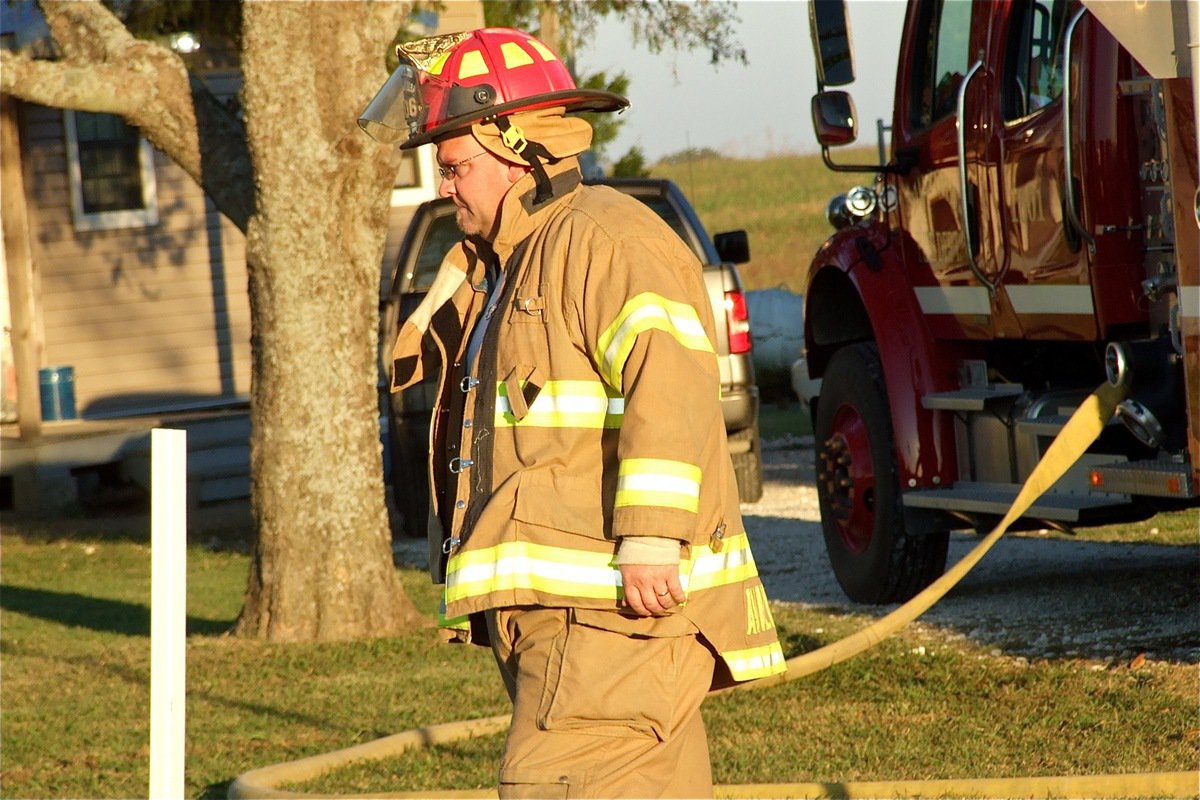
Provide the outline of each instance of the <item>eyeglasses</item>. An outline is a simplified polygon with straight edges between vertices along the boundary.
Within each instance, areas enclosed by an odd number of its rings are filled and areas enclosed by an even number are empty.
[[[448,165],[438,167],[438,173],[443,180],[452,180],[457,179],[460,175],[459,168],[464,164],[474,159],[486,154],[487,150],[481,152]]]

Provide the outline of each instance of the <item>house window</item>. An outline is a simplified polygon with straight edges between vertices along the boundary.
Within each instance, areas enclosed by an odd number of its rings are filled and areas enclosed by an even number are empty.
[[[65,111],[65,121],[72,207],[75,225],[79,231],[148,226],[158,223],[156,183],[151,146],[121,118],[111,114]]]
[[[433,145],[425,145],[418,148],[400,151],[401,161],[393,188],[391,199],[391,206],[414,206],[436,197],[437,186],[433,167],[435,149]]]

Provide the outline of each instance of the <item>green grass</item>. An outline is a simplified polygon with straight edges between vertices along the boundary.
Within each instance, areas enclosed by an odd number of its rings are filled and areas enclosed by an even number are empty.
[[[806,271],[820,244],[834,232],[824,216],[829,199],[858,183],[871,183],[871,174],[839,174],[826,169],[819,155],[787,155],[754,160],[707,158],[676,164],[656,164],[649,170],[653,176],[674,180],[688,195],[710,235],[727,230],[746,229],[751,245],[751,262],[738,268],[745,287],[750,290],[782,287],[803,294]],[[874,150],[838,154],[845,161],[874,159]]]
[[[1047,532],[1041,535],[1062,539],[1076,539],[1099,542],[1124,542],[1195,547],[1200,544],[1200,510],[1192,510],[1159,513],[1148,520],[1089,528],[1080,528],[1073,533]]]
[[[1078,660],[1035,661],[996,656],[931,627],[912,627],[874,650],[820,674],[782,687],[711,699],[705,706],[717,781],[729,783],[1146,771],[1194,768],[1200,753],[1196,714],[1196,666],[1152,662],[1138,669]],[[2,544],[3,765],[0,774],[3,797],[144,797],[148,781],[149,549],[134,536],[79,539],[21,535],[22,527],[6,524]],[[442,645],[430,628],[392,639],[356,643],[276,645],[221,636],[238,612],[248,569],[246,556],[189,549],[187,794],[222,797],[231,779],[252,768],[346,747],[420,725],[506,713],[508,705],[489,653],[481,648]],[[338,772],[304,788],[316,792],[491,787],[502,737],[495,736]],[[787,654],[795,655],[858,629],[866,618],[776,606]],[[437,600],[423,573],[403,571],[404,585],[424,612],[432,614]]]
[[[797,402],[787,403],[764,403],[759,406],[759,422],[760,438],[766,442],[781,439],[790,439],[812,435],[811,417],[806,409]]]

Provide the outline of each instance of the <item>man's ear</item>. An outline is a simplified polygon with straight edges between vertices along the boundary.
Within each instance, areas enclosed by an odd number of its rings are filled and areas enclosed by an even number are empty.
[[[507,177],[510,184],[515,183],[531,171],[531,167],[519,164],[510,164],[508,168]]]

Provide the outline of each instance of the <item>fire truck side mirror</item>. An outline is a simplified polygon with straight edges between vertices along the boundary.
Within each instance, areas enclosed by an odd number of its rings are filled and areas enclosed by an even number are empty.
[[[812,98],[812,111],[814,128],[818,142],[825,147],[841,146],[853,143],[857,137],[856,111],[852,97],[846,91],[821,91]]]
[[[845,0],[812,0],[809,5],[809,23],[818,74],[819,89],[830,86],[845,86],[855,80],[852,44]]]

